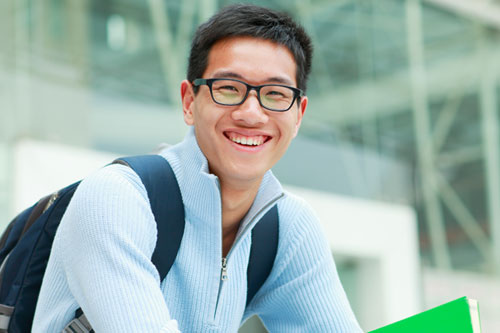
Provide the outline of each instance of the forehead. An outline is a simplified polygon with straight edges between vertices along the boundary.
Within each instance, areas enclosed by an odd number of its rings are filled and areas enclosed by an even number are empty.
[[[269,40],[251,37],[229,37],[221,40],[215,43],[209,52],[207,66],[203,75],[204,78],[225,76],[224,74],[232,73],[251,83],[257,83],[279,80],[296,86],[296,63],[293,55],[287,47]]]

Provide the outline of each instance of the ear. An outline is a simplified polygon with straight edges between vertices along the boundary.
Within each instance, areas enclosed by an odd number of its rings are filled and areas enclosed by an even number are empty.
[[[194,102],[194,97],[195,97],[192,84],[187,80],[183,80],[181,83],[181,95],[183,111],[184,120],[186,124],[190,126],[194,125],[194,118],[193,114]]]
[[[304,114],[307,107],[308,101],[308,100],[307,96],[303,96],[301,99],[298,110],[297,115],[297,120],[295,125],[295,129],[293,137],[295,137],[298,133],[302,120]]]

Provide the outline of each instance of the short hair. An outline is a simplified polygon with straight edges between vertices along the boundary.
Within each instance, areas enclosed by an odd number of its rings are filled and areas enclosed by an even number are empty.
[[[307,87],[307,79],[311,69],[313,46],[310,38],[303,27],[297,23],[287,14],[258,6],[246,4],[235,4],[223,8],[204,23],[200,25],[196,31],[192,42],[188,65],[187,78],[191,83],[197,78],[201,78],[208,64],[208,55],[213,45],[220,40],[231,37],[246,36],[268,40],[287,47],[292,54],[296,63],[296,79],[298,88],[305,92]]]

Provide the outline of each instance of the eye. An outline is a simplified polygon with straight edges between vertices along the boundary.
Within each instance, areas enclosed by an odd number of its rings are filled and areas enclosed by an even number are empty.
[[[241,87],[237,82],[228,80],[221,80],[214,82],[213,89],[219,93],[224,94],[241,94],[242,91],[244,91],[244,87]]]
[[[285,97],[285,94],[283,92],[275,90],[271,90],[271,91],[266,92],[266,96],[275,97]]]
[[[216,88],[219,90],[222,90],[230,92],[237,92],[239,91],[237,87],[233,85],[227,85],[227,84]]]

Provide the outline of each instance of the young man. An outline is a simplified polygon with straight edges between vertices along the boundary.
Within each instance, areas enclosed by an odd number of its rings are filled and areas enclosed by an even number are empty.
[[[301,199],[283,191],[270,169],[282,156],[297,133],[308,102],[303,94],[310,69],[312,48],[310,41],[304,30],[284,14],[249,5],[236,5],[223,9],[197,30],[192,46],[187,79],[180,84],[185,123],[193,127],[183,142],[160,153],[171,164],[181,189],[186,217],[184,236],[175,262],[163,282],[150,259],[157,239],[155,223],[144,186],[133,170],[121,165],[112,165],[100,170],[83,181],[74,196],[57,232],[39,299],[33,327],[35,332],[59,332],[74,318],[75,310],[80,306],[96,332],[236,332],[243,321],[257,313],[271,332],[356,332],[360,331],[338,278],[330,250],[312,211]],[[246,305],[246,273],[251,245],[251,230],[262,215],[277,204],[279,214],[279,243],[274,266],[266,281],[250,303]]]

